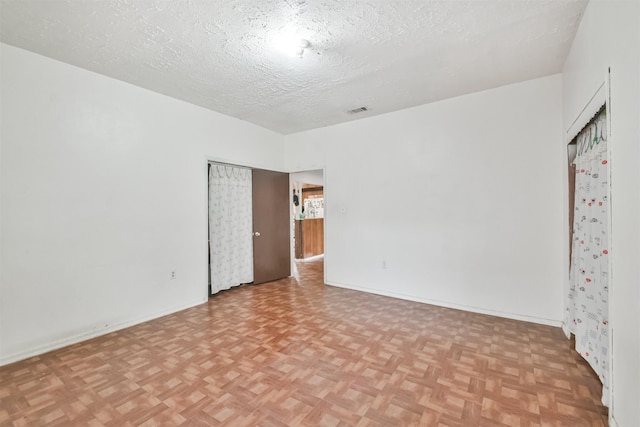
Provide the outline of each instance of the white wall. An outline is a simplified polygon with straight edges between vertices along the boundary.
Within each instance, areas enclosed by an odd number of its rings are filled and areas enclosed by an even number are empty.
[[[610,325],[613,336],[613,383],[610,413],[612,424],[627,427],[640,425],[640,350],[640,233],[640,175],[637,168],[640,163],[640,130],[638,125],[640,117],[640,66],[640,1],[608,1],[592,0],[587,8],[564,68],[563,77],[564,122],[566,130],[601,82],[606,78],[607,68],[611,67],[610,100],[611,139],[609,145],[611,154],[612,210],[610,306]]]
[[[562,173],[567,151],[562,148],[562,107],[560,74],[344,124],[287,136],[287,167],[291,170],[325,168],[326,281],[334,285],[516,318],[558,325],[562,317],[563,297],[563,183],[567,176]]]
[[[283,170],[284,147],[282,136],[253,125],[7,45],[1,45],[1,171],[0,363],[5,363],[111,330],[206,301],[207,295],[207,158],[270,169]],[[176,280],[168,280],[172,269],[177,271]]]

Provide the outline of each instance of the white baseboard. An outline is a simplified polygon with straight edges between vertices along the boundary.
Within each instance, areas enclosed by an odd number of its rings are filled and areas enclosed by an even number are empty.
[[[174,307],[158,312],[140,317],[132,320],[124,321],[87,331],[57,340],[12,354],[0,357],[0,366],[5,365],[43,354],[58,349],[113,332],[168,315],[205,303],[207,299]]]
[[[359,291],[406,300],[465,311],[522,321],[557,327],[561,327],[562,321],[518,314],[493,310],[479,307],[463,305],[444,301],[435,300],[392,292],[382,291],[375,289],[330,281],[332,282],[327,281],[326,284],[332,286]]]

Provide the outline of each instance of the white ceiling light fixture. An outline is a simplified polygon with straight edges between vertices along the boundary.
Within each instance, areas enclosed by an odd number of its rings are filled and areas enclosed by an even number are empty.
[[[310,48],[311,44],[308,40],[290,32],[274,37],[273,44],[277,50],[284,54],[288,56],[295,56],[302,58],[306,49]]]
[[[311,46],[309,41],[305,39],[301,39],[299,45],[298,52],[297,50],[296,55],[301,59],[304,54],[305,50]]]

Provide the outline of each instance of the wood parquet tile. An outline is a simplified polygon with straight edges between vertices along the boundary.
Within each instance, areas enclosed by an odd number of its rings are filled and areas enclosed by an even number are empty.
[[[263,426],[267,427],[290,426],[607,426],[607,410],[600,403],[600,383],[559,329],[325,286],[321,283],[323,266],[321,261],[300,264],[300,280],[288,279],[261,285],[239,287],[216,295],[206,304],[17,363],[0,368],[0,426]]]

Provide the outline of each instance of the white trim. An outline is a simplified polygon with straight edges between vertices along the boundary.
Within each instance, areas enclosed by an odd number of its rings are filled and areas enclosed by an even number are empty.
[[[0,357],[0,366],[27,359],[31,357],[40,355],[94,338],[104,335],[162,317],[200,305],[207,302],[207,298],[183,305],[174,307],[152,314],[143,316],[132,320],[111,324],[107,324],[103,327],[99,327],[95,329],[66,337],[16,353]]]
[[[323,284],[326,285],[327,283],[327,258],[328,240],[327,242],[328,231],[330,228],[330,212],[327,208],[327,199],[330,203],[331,199],[330,190],[327,184],[328,184],[326,162],[325,163],[322,168],[323,172],[323,196],[325,201],[325,205],[323,225],[323,247],[324,251],[323,255],[324,259],[323,266]]]
[[[460,310],[470,312],[488,315],[515,320],[523,321],[555,327],[561,327],[563,321],[542,318],[499,311],[472,306],[452,303],[409,295],[392,292],[383,291],[375,289],[359,286],[327,281],[326,284],[332,286],[380,295],[432,305]]]
[[[608,352],[608,402],[602,402],[609,408],[609,424],[613,426],[617,426],[617,422],[613,419],[614,411],[614,387],[615,383],[614,372],[614,348],[613,343],[615,327],[615,323],[612,318],[611,302],[614,300],[615,288],[615,272],[613,268],[613,262],[615,258],[613,226],[612,215],[612,201],[614,197],[614,193],[612,175],[612,170],[615,166],[612,164],[609,170],[609,174],[608,178],[609,184],[608,223],[608,230],[610,252],[609,269],[608,304],[609,331]],[[607,125],[607,159],[612,160],[612,149],[614,150],[615,138],[612,126],[611,83],[611,68],[608,66],[605,81]]]

